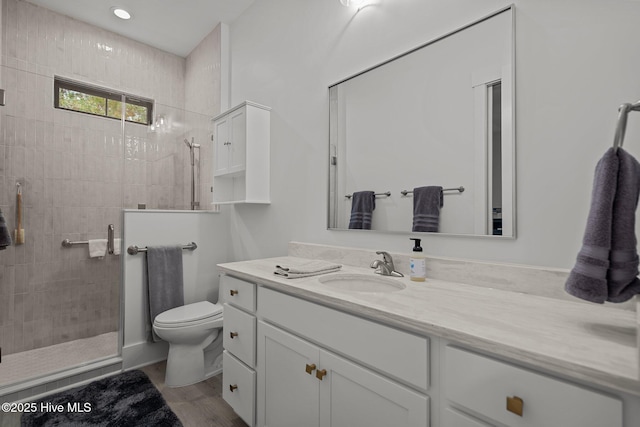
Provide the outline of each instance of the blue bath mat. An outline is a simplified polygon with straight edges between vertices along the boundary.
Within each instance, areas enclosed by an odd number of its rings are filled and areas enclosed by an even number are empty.
[[[138,370],[133,370],[93,382],[89,384],[42,398],[31,405],[37,411],[23,413],[20,424],[24,427],[56,426],[75,427],[115,426],[182,427],[181,422],[168,406],[160,393],[143,372]]]

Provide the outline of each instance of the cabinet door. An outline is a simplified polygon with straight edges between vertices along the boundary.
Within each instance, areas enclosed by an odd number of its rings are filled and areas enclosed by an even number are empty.
[[[326,375],[322,381],[320,395],[320,426],[325,427],[423,427],[428,426],[429,418],[429,402],[428,398],[358,365],[322,350],[320,357],[320,368],[327,371]]]
[[[224,175],[224,174],[228,173],[229,161],[229,120],[228,115],[214,122],[214,142],[215,146],[214,159],[214,176]]]
[[[311,344],[283,331],[258,321],[258,345],[261,357],[260,361],[258,398],[261,402],[264,413],[258,415],[263,419],[258,424],[267,427],[319,427],[319,390],[320,382],[316,377],[315,365],[319,358],[319,349]],[[310,374],[305,370],[309,364]]]
[[[230,137],[229,154],[228,173],[237,173],[245,170],[246,160],[246,130],[247,126],[246,117],[246,106],[230,113],[229,118],[229,124],[231,135]]]

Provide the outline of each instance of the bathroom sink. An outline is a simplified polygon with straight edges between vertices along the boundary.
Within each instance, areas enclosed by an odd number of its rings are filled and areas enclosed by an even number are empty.
[[[373,274],[369,275],[361,274],[333,274],[318,278],[318,281],[325,286],[345,291],[360,292],[393,292],[403,290],[406,286],[397,279],[378,276]]]

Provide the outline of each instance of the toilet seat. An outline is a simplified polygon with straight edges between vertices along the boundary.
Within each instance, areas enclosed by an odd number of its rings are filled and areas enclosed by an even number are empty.
[[[216,319],[222,317],[223,306],[219,304],[214,304],[208,301],[203,301],[181,306],[165,311],[156,316],[154,320],[154,326],[165,328],[175,328],[187,326],[191,326],[208,322]]]

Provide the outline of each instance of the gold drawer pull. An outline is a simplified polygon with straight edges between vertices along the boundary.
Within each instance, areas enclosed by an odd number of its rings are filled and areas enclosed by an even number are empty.
[[[316,369],[316,365],[314,364],[306,364],[306,370],[305,368],[306,373],[311,375],[314,370]]]
[[[230,290],[230,295],[233,296],[237,295],[239,292],[236,290]]]
[[[236,385],[230,385],[229,388],[231,392],[235,392],[233,391],[235,390],[239,387]]]
[[[524,402],[522,401],[524,400],[519,397],[516,396],[512,397],[507,397],[506,402],[506,407],[507,411],[511,412],[521,417],[522,417],[523,413],[523,406]]]
[[[327,371],[324,369],[320,370],[317,370],[316,373],[316,378],[320,380],[322,380],[325,375],[326,377]]]
[[[230,332],[230,338],[233,339],[238,336],[238,333],[236,332]]]

